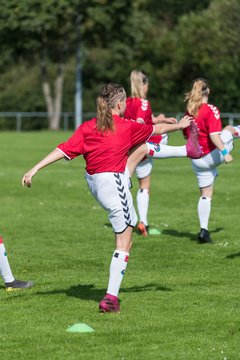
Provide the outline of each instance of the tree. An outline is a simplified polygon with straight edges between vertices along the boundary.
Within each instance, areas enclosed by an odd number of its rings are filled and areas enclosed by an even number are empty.
[[[76,23],[77,9],[74,1],[63,0],[59,1],[53,0],[33,0],[29,2],[28,0],[10,0],[6,2],[1,1],[1,11],[0,32],[2,40],[1,45],[1,52],[7,55],[2,60],[1,66],[3,67],[7,64],[16,63],[23,59],[29,63],[33,63],[38,62],[41,70],[42,88],[46,103],[49,120],[49,128],[55,130],[59,128],[60,115],[61,111],[63,86],[64,80],[64,69],[67,58],[72,54],[76,31]],[[51,88],[51,77],[48,71],[48,67],[49,63],[54,65],[56,73],[53,80],[54,86]]]
[[[7,2],[0,0],[1,9],[0,16],[0,68],[6,75],[1,79],[10,79],[9,73],[15,74],[18,68],[23,74],[27,63],[30,69],[26,77],[33,79],[35,73],[34,81],[26,80],[25,85],[38,84],[37,77],[41,75],[41,84],[49,116],[49,127],[56,130],[59,125],[59,115],[63,104],[69,110],[73,108],[72,103],[74,88],[76,45],[76,19],[81,14],[82,61],[84,93],[84,111],[94,111],[97,86],[109,81],[122,83],[128,90],[129,76],[132,69],[137,68],[146,70],[152,79],[149,95],[154,109],[164,111],[178,111],[183,108],[183,93],[188,89],[192,79],[198,76],[204,76],[208,78],[218,96],[215,102],[229,111],[239,110],[240,101],[238,94],[238,88],[240,68],[239,28],[240,20],[239,0],[168,0],[30,0],[8,0]],[[21,87],[23,80],[15,89],[9,85],[0,100],[5,99],[9,108],[9,93],[21,103]],[[28,105],[32,107],[35,100],[33,96]],[[38,101],[37,111],[43,105]],[[0,89],[1,95],[4,87],[3,82]]]
[[[162,55],[161,64],[159,75],[163,97],[162,101],[165,103],[171,98],[175,98],[171,108],[175,110],[183,108],[183,94],[190,86],[193,79],[200,76],[208,79],[213,90],[211,96],[212,101],[227,111],[238,111],[240,104],[238,93],[239,82],[240,78],[240,50],[239,46],[240,30],[240,4],[238,0],[213,0],[208,8],[198,13],[190,13],[181,17],[177,25],[173,30],[168,32],[165,37],[161,39],[158,49]]]
[[[10,0],[7,2],[0,0],[1,9],[0,20],[0,36],[2,40],[0,46],[1,52],[5,55],[1,60],[0,66],[3,68],[18,63],[22,60],[30,64],[39,63],[42,82],[42,88],[45,99],[49,120],[49,128],[55,130],[59,128],[60,114],[61,110],[65,68],[66,62],[74,56],[76,51],[77,18],[81,15],[82,20],[81,31],[85,45],[88,50],[89,54],[98,53],[99,46],[107,47],[107,61],[109,61],[111,56],[111,42],[113,45],[114,54],[117,54],[119,61],[123,58],[125,50],[120,41],[121,35],[121,28],[129,11],[126,2],[122,0],[115,1],[103,0],[43,0],[34,0],[30,1],[26,0]],[[90,73],[92,78],[98,79],[98,73],[92,76],[94,68],[94,59],[96,62],[100,59],[89,58],[93,61]],[[48,69],[55,69],[56,75],[54,76]],[[115,16],[119,11],[122,16]],[[100,48],[100,55],[105,51]]]

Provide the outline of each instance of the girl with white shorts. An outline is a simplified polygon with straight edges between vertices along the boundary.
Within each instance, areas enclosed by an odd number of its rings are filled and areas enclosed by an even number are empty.
[[[158,124],[163,123],[172,124],[176,124],[177,120],[172,117],[167,117],[163,114],[159,114],[158,116],[154,116],[151,107],[150,103],[147,99],[147,96],[149,88],[149,80],[147,74],[143,71],[137,70],[133,70],[130,75],[131,89],[131,97],[128,97],[126,103],[126,109],[123,117],[145,124]],[[148,222],[149,196],[153,161],[151,157],[148,157],[139,162],[135,170],[136,175],[139,183],[139,187],[136,198],[137,208],[139,219],[138,229],[143,236],[147,236],[149,226]],[[184,147],[171,147],[165,146],[165,151],[164,156],[166,156],[167,152],[169,157],[183,157],[187,156]],[[161,146],[161,155],[163,155],[162,146],[168,143],[168,134],[163,134],[161,135],[153,136],[147,140],[154,145],[156,144]]]
[[[91,192],[98,202],[107,212],[115,234],[115,239],[116,247],[112,257],[107,292],[99,305],[100,312],[118,312],[120,309],[118,295],[123,276],[125,272],[132,244],[132,229],[137,222],[137,218],[128,184],[129,174],[126,169],[126,165],[130,149],[140,144],[145,143],[152,134],[161,134],[167,132],[175,131],[189,126],[192,120],[189,116],[184,117],[178,124],[147,125],[124,119],[121,117],[124,113],[126,105],[126,93],[122,86],[115,84],[107,84],[102,89],[97,99],[97,117],[83,123],[66,142],[58,145],[55,149],[23,176],[22,184],[31,187],[32,178],[39,170],[48,165],[63,158],[71,160],[82,154],[86,162],[86,179]]]
[[[218,174],[217,167],[223,163],[228,163],[232,161],[232,157],[230,153],[233,148],[233,139],[240,136],[240,127],[226,126],[222,131],[222,124],[219,111],[217,107],[208,103],[208,99],[210,91],[207,81],[204,79],[200,78],[193,81],[192,88],[185,96],[185,100],[187,103],[187,114],[193,116],[199,132],[199,142],[202,149],[202,156],[198,159],[192,159],[192,167],[196,175],[201,195],[198,204],[198,214],[200,226],[200,231],[198,237],[199,243],[211,243],[212,241],[208,230],[208,226],[211,210],[211,204],[213,193],[214,182]],[[184,129],[184,134],[188,139],[189,133],[188,129]]]

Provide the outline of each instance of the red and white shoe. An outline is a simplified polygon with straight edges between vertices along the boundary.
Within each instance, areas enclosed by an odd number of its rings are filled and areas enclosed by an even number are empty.
[[[193,120],[190,125],[190,132],[188,140],[186,146],[187,153],[187,157],[194,158],[192,159],[197,159],[201,157],[202,153],[202,150],[198,140],[199,136],[199,134],[197,126],[195,122]]]
[[[234,126],[235,134],[234,132],[234,137],[235,137],[239,138],[240,136],[240,125],[236,126]]]
[[[99,304],[99,308],[100,312],[104,313],[109,312],[119,312],[120,310],[120,305],[119,301],[117,297],[110,294],[106,294]]]

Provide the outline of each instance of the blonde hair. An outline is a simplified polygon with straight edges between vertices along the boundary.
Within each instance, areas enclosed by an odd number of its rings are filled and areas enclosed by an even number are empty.
[[[126,99],[126,93],[124,89],[121,85],[109,83],[103,86],[97,99],[97,118],[96,127],[100,132],[104,132],[109,130],[114,131],[114,124],[112,114],[112,109],[116,107],[117,102]]]
[[[192,84],[192,88],[191,91],[187,92],[185,95],[184,101],[187,102],[187,110],[189,114],[196,117],[198,113],[198,111],[202,103],[202,101],[204,97],[208,97],[209,93],[209,89],[207,80],[201,78],[195,79]]]
[[[131,85],[131,96],[135,98],[145,98],[145,94],[143,88],[143,87],[147,82],[148,84],[148,79],[147,75],[144,71],[134,70],[131,73],[130,77]]]

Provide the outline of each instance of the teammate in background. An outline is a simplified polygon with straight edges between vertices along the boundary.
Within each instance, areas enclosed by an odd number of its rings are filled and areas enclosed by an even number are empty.
[[[61,144],[23,176],[22,184],[31,187],[32,178],[39,170],[48,165],[63,158],[70,160],[73,159],[79,155],[83,155],[86,162],[86,172],[85,176],[90,190],[94,197],[104,209],[108,211],[108,216],[113,228],[115,235],[116,247],[111,260],[109,280],[106,294],[99,304],[99,308],[101,312],[116,312],[120,310],[118,295],[123,276],[126,269],[132,244],[131,236],[132,234],[132,229],[136,224],[137,218],[128,184],[129,176],[126,165],[130,149],[139,144],[146,142],[150,136],[178,130],[189,126],[191,118],[187,116],[180,120],[179,124],[170,124],[146,125],[124,119],[120,116],[124,114],[126,106],[126,94],[124,88],[117,84],[107,84],[102,89],[97,99],[97,117],[83,123],[66,142]]]
[[[165,115],[161,114],[156,117],[153,114],[150,103],[147,99],[147,97],[149,86],[149,80],[147,75],[144,71],[134,70],[130,74],[131,90],[131,97],[127,98],[126,105],[126,109],[124,115],[125,118],[134,120],[140,123],[147,124],[154,124],[163,123],[176,124],[177,120],[172,117],[165,117]],[[146,157],[136,166],[135,172],[139,183],[139,187],[136,198],[139,220],[138,229],[144,237],[148,235],[148,219],[149,197],[151,174],[153,163],[152,157]],[[166,145],[168,141],[168,137],[166,133],[161,135],[156,135],[147,140],[155,144]]]
[[[222,124],[219,111],[217,107],[208,103],[210,91],[208,83],[205,79],[199,78],[193,81],[191,90],[185,94],[185,100],[187,104],[187,115],[193,116],[194,120],[198,127],[199,133],[199,142],[202,148],[202,158],[192,160],[192,166],[197,178],[198,184],[200,191],[200,198],[198,204],[198,215],[200,224],[199,243],[211,243],[212,241],[208,230],[208,226],[211,209],[211,204],[215,179],[218,174],[217,167],[224,162],[228,163],[232,161],[232,157],[230,153],[233,147],[233,137],[240,137],[240,127],[226,126],[222,131]],[[185,136],[188,139],[189,133],[188,128],[183,131]]]
[[[31,288],[34,284],[30,281],[25,282],[25,281],[16,280],[13,275],[11,269],[10,265],[8,261],[6,250],[3,241],[2,237],[0,235],[0,274],[2,277],[6,287],[7,292],[8,291],[17,290]]]

